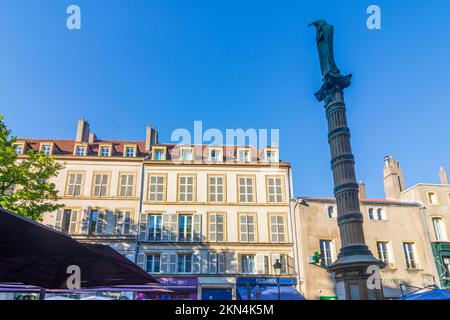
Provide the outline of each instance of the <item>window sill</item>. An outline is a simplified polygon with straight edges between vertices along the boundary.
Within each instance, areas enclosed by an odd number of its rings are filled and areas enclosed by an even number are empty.
[[[407,268],[406,271],[408,272],[415,273],[424,271],[424,269],[420,268]]]

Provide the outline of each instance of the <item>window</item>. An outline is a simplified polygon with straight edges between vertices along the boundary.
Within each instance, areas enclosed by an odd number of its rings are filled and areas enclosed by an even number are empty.
[[[428,200],[429,204],[434,205],[438,204],[438,198],[437,194],[433,192],[429,192],[428,195]]]
[[[193,237],[193,226],[192,215],[179,215],[178,220],[178,237],[179,241],[192,241]]]
[[[444,267],[445,269],[446,274],[445,275],[446,278],[450,278],[450,257],[447,256],[442,258]]]
[[[76,210],[68,209],[64,209],[63,214],[61,227],[61,231],[67,234],[76,234],[78,215],[78,211]]]
[[[104,233],[105,229],[106,219],[105,215],[106,215],[104,211],[93,210],[90,212],[89,227],[89,234],[94,235],[99,235]]]
[[[180,201],[187,202],[191,202],[195,201],[194,198],[194,176],[179,176],[179,187],[178,200]]]
[[[241,162],[250,162],[250,151],[248,150],[238,150],[238,161]]]
[[[84,174],[82,173],[72,173],[68,172],[68,178],[66,191],[66,195],[69,196],[80,196],[82,192],[82,186],[84,178]]]
[[[417,261],[415,255],[415,247],[414,243],[403,243],[403,247],[405,258],[406,265],[408,269],[417,269]]]
[[[368,211],[369,219],[375,221],[387,220],[386,219],[385,214],[383,209],[381,208],[369,208]]]
[[[244,274],[254,274],[256,270],[255,269],[255,255],[241,255],[240,263],[241,265],[241,272]]]
[[[252,203],[255,201],[254,192],[254,181],[255,183],[254,177],[238,177],[238,182],[239,202],[246,203]]]
[[[282,267],[280,271],[281,274],[286,274],[288,273],[287,262],[287,256],[285,255],[280,255],[279,258],[280,264],[281,262]]]
[[[283,202],[283,188],[282,184],[283,182],[281,177],[267,177],[268,198],[268,202],[271,203],[279,203]]]
[[[104,157],[109,157],[111,154],[111,147],[109,146],[101,146],[99,152],[99,156]]]
[[[165,156],[166,153],[165,148],[153,148],[152,153],[152,159],[160,161],[165,160],[166,157]]]
[[[135,175],[133,174],[120,174],[119,181],[120,182],[119,189],[119,196],[124,197],[132,197],[134,192],[134,183]]]
[[[334,261],[334,252],[331,240],[320,240],[320,247],[321,261],[321,265],[324,267],[329,267]]]
[[[210,149],[210,161],[215,161],[213,162],[222,161],[222,156],[221,149]]]
[[[270,241],[273,243],[281,243],[286,242],[286,228],[285,215],[281,214],[271,214],[270,217]]]
[[[149,201],[156,202],[161,202],[165,201],[165,184],[166,176],[162,175],[151,175],[153,176],[149,176],[148,199]]]
[[[127,210],[119,210],[118,212],[117,210],[116,221],[116,234],[119,235],[126,235],[130,234],[131,228],[131,211]]]
[[[208,179],[209,184],[208,189],[208,201],[211,202],[224,202],[225,178],[225,176],[209,176]]]
[[[391,262],[389,258],[390,254],[389,253],[389,243],[387,242],[377,242],[378,259],[382,261],[388,265],[388,267]]]
[[[17,155],[23,155],[24,149],[24,145],[22,144],[14,144],[14,151],[15,151]]]
[[[211,274],[225,274],[226,272],[226,254],[224,253],[209,253],[208,258],[208,273]]]
[[[128,158],[132,158],[136,156],[136,147],[134,146],[126,146],[124,152],[124,156]]]
[[[148,234],[147,239],[150,241],[161,241],[162,239],[162,215],[159,215],[151,214],[148,216],[147,225]]]
[[[240,224],[240,242],[255,242],[256,240],[256,216],[252,214],[241,214],[239,218]]]
[[[193,153],[192,149],[188,148],[190,149],[182,149],[181,152],[181,157],[183,161],[192,161],[193,159]]]
[[[267,150],[265,153],[265,161],[270,162],[276,162],[277,160],[277,152],[274,150]]]
[[[75,155],[78,156],[85,156],[86,154],[86,147],[84,146],[76,146],[75,151]]]
[[[178,262],[177,265],[178,265],[177,270],[178,273],[188,273],[192,272],[192,254],[178,254],[177,257]]]
[[[334,206],[328,206],[327,209],[327,217],[330,219],[335,219],[336,217],[335,209]]]
[[[40,151],[44,153],[45,155],[50,156],[52,153],[52,145],[48,144],[42,144],[40,148]]]
[[[225,214],[221,213],[210,213],[209,216],[209,241],[212,242],[224,242],[225,240]]]
[[[161,258],[160,254],[147,254],[146,257],[146,271],[149,273],[159,273],[160,271],[161,262]]]
[[[96,173],[98,174],[94,174],[94,181],[93,196],[100,197],[108,196],[107,195],[109,184],[109,174],[105,173]]]
[[[447,237],[446,233],[445,226],[442,219],[440,218],[433,218],[432,220],[435,233],[436,241],[447,241]]]

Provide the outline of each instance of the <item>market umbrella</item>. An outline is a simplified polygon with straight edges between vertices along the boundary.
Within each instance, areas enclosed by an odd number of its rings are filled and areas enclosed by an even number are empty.
[[[413,294],[408,295],[403,298],[405,300],[450,300],[450,290],[436,289],[434,290],[428,291],[423,293]]]
[[[83,244],[62,233],[1,208],[0,209],[0,282],[13,282],[36,286],[47,289],[65,289],[67,279],[70,275],[67,271],[68,266],[75,265],[81,269],[81,287],[86,288],[102,286],[127,285],[140,285],[158,282],[140,268],[108,246]]]

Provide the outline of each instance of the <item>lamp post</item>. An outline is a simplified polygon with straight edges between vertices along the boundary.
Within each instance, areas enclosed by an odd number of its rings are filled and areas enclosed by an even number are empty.
[[[281,264],[280,259],[276,259],[276,261],[273,266],[274,269],[277,277],[278,295],[278,300],[281,300],[280,284],[281,270],[282,266],[283,268],[282,262]],[[278,275],[277,273],[278,270]]]

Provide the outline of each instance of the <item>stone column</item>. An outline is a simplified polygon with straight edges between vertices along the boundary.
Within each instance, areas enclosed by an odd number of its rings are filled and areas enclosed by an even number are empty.
[[[351,84],[351,75],[345,76],[326,75],[321,89],[315,96],[321,101],[325,101],[326,116],[328,123],[328,137],[331,155],[331,164],[334,180],[334,192],[336,199],[338,214],[338,220],[341,242],[341,248],[337,260],[328,268],[329,272],[333,273],[336,281],[336,288],[339,299],[352,300],[382,299],[382,290],[368,287],[367,280],[373,271],[368,270],[368,266],[384,267],[384,263],[374,258],[371,252],[365,243],[363,227],[363,217],[361,213],[358,193],[359,189],[355,174],[354,161],[350,140],[350,131],[347,124],[346,111],[344,100],[344,89]]]

